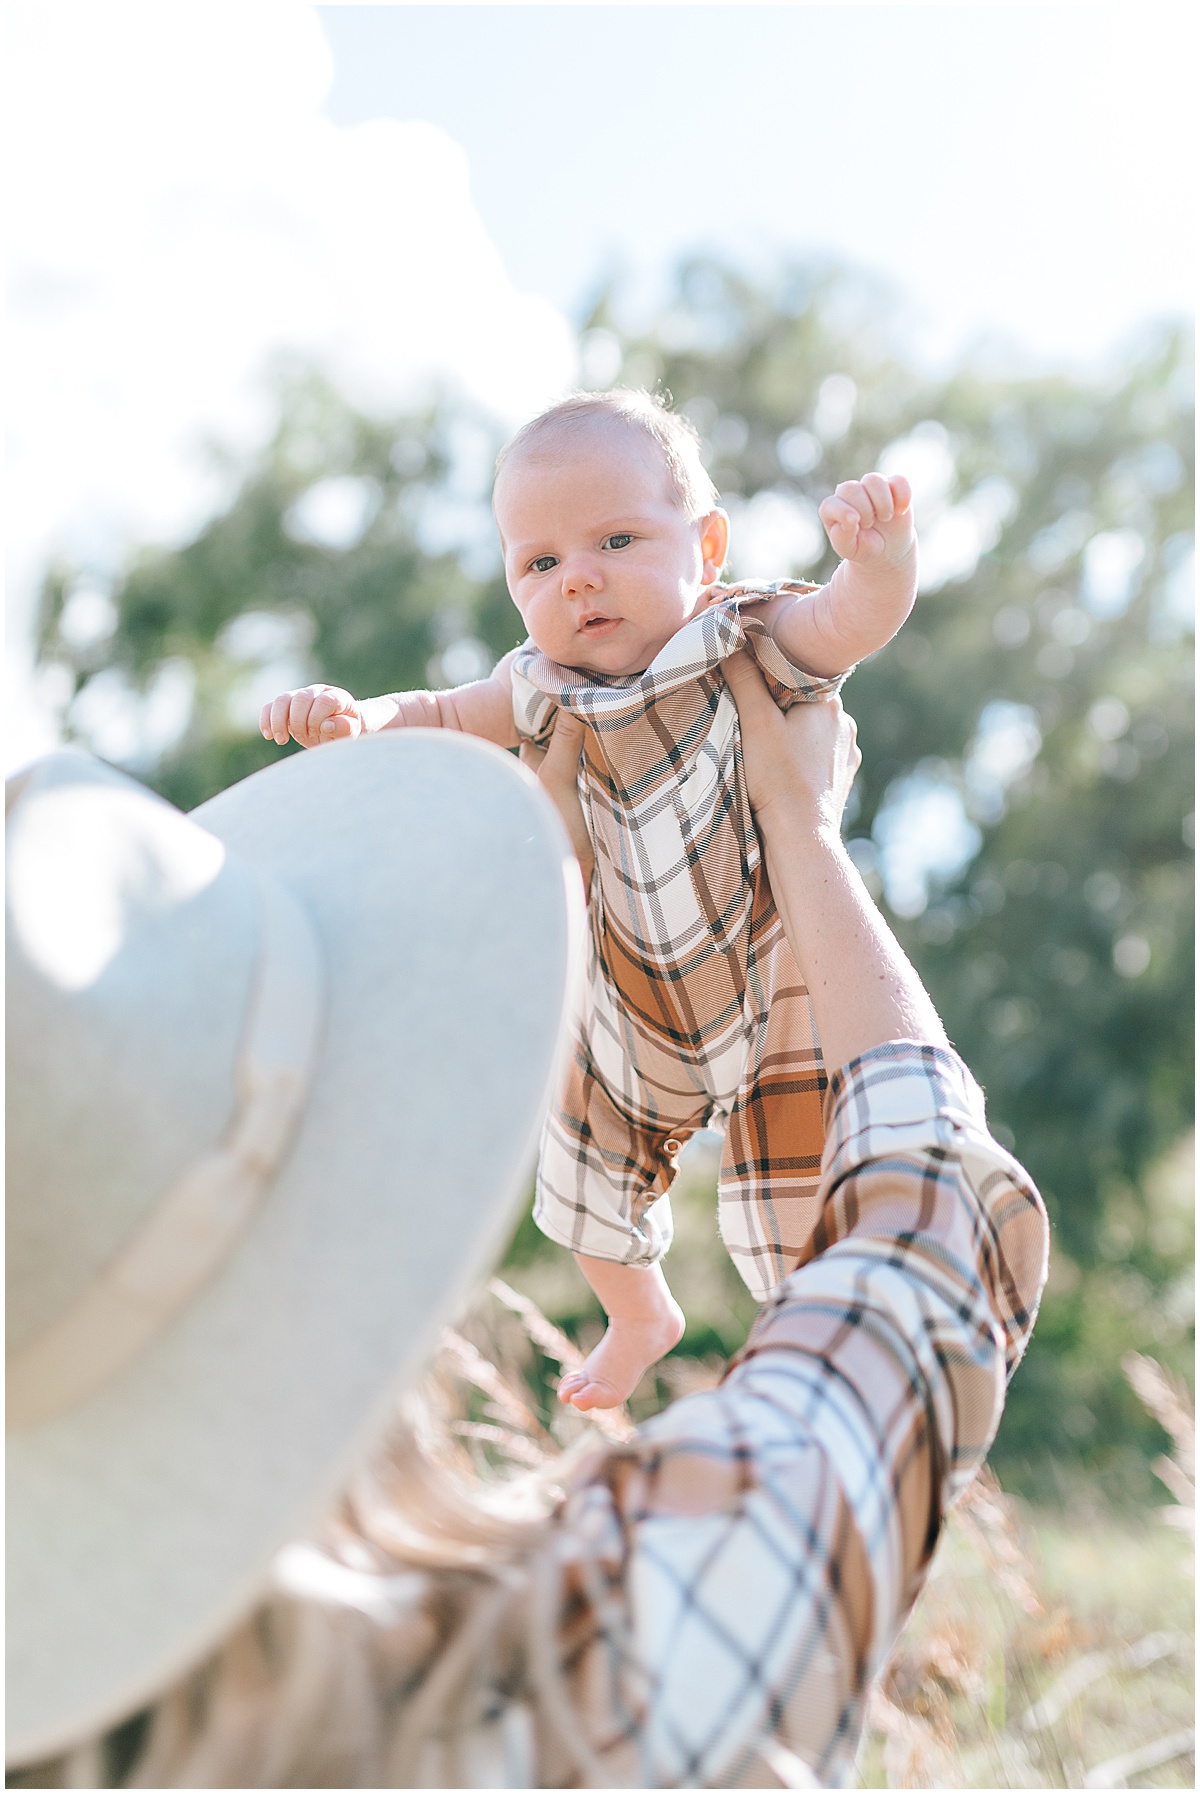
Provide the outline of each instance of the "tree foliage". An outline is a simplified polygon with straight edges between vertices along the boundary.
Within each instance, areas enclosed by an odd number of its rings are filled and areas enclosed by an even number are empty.
[[[1028,1364],[1017,1381],[998,1449],[1011,1465],[1080,1451],[1116,1474],[1149,1439],[1116,1366],[1132,1345],[1184,1360],[1191,1222],[1179,1174],[1161,1165],[1191,1122],[1192,668],[1186,586],[1192,539],[1191,374],[1183,328],[1151,328],[1102,374],[1014,373],[979,356],[945,375],[922,370],[900,348],[895,301],[854,275],[793,269],[768,288],[703,260],[681,269],[675,297],[648,331],[623,330],[612,297],[597,304],[581,339],[592,382],[663,386],[693,419],[734,520],[733,571],[824,576],[833,560],[814,525],[815,503],[838,482],[882,463],[912,473],[927,576],[915,615],[894,643],[856,670],[845,692],[864,750],[850,845],[988,1096],[992,1121],[1039,1179],[1054,1223],[1055,1275]],[[136,556],[101,606],[78,569],[57,568],[46,581],[39,648],[64,692],[67,726],[104,751],[112,720],[142,715],[119,757],[185,808],[278,755],[255,730],[256,705],[273,691],[316,675],[363,695],[464,677],[517,642],[522,631],[487,542],[486,488],[496,429],[448,401],[412,417],[365,417],[310,374],[284,384],[277,433],[222,511],[185,546]],[[150,727],[168,673],[178,696],[172,726]]]

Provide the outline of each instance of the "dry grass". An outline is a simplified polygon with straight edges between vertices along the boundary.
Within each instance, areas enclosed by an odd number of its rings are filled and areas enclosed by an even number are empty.
[[[1112,1511],[1099,1495],[1069,1512],[1027,1508],[1006,1495],[985,1470],[951,1515],[927,1587],[872,1700],[868,1729],[859,1758],[861,1785],[896,1787],[1194,1786],[1192,1539],[1194,1508],[1194,1429],[1191,1397],[1152,1358],[1130,1356],[1125,1370],[1136,1393],[1172,1437],[1173,1449],[1155,1467],[1173,1502],[1138,1514]],[[478,1353],[538,1416],[538,1452],[552,1454],[579,1441],[590,1429],[551,1398],[559,1367],[573,1368],[578,1349],[525,1297],[493,1284],[503,1303],[480,1306],[463,1328]],[[476,1424],[459,1419],[455,1428],[485,1478],[528,1460],[483,1427],[504,1425],[504,1411],[493,1395]],[[721,1364],[680,1358],[662,1366],[660,1396],[670,1398],[713,1384]],[[442,1357],[442,1388],[451,1403],[458,1370]],[[629,1427],[623,1411],[606,1423],[617,1438]]]
[[[1125,1368],[1135,1392],[1171,1436],[1174,1448],[1155,1467],[1173,1502],[1138,1514],[1112,1511],[1099,1495],[1069,1512],[1027,1508],[1006,1495],[985,1470],[951,1515],[927,1587],[872,1700],[868,1729],[859,1758],[861,1785],[896,1787],[1194,1786],[1193,1615],[1194,1424],[1191,1397],[1152,1359],[1131,1355]],[[504,1290],[506,1315],[479,1308],[466,1328],[482,1353],[540,1412],[540,1450],[572,1443],[581,1429],[578,1417],[556,1407],[548,1395],[559,1365],[573,1366],[577,1349],[525,1298]],[[720,1362],[681,1358],[661,1367],[662,1396],[682,1396],[717,1380]],[[504,1457],[520,1463],[520,1448],[494,1455],[496,1440],[475,1434],[472,1443],[480,1472],[493,1475]],[[628,1425],[622,1412],[613,1430],[618,1434]]]
[[[985,1471],[951,1514],[926,1588],[872,1699],[859,1765],[859,1785],[898,1787],[1192,1786],[1194,1782],[1192,1556],[1194,1441],[1191,1398],[1151,1359],[1130,1357],[1125,1369],[1136,1392],[1172,1436],[1173,1449],[1157,1466],[1174,1504],[1120,1519],[1100,1503],[1067,1515],[1020,1508]],[[443,1341],[418,1401],[436,1498],[414,1507],[414,1453],[387,1441],[361,1473],[308,1557],[345,1579],[347,1564],[381,1577],[380,1596],[438,1566],[457,1565],[467,1583],[475,1560],[492,1559],[500,1533],[517,1542],[548,1508],[579,1455],[631,1431],[623,1410],[591,1422],[555,1401],[559,1370],[576,1364],[579,1350],[526,1296],[499,1282]],[[416,1609],[380,1634],[394,1688],[387,1695],[374,1671],[350,1701],[347,1678],[363,1656],[346,1625],[369,1626],[359,1613],[341,1613],[325,1586],[303,1611],[319,1635],[319,1676],[305,1658],[275,1671],[280,1687],[294,1671],[310,1690],[306,1706],[323,1715],[317,1759],[336,1742],[341,1755],[327,1780],[281,1702],[274,1720],[286,1769],[260,1765],[270,1700],[245,1738],[245,1702],[221,1705],[222,1669],[257,1635],[255,1615],[214,1660],[143,1721],[62,1758],[9,1777],[15,1786],[411,1786],[409,1760],[366,1765],[364,1737],[396,1725],[406,1738],[446,1649],[431,1622],[416,1637]],[[149,1766],[162,1747],[163,1717],[203,1686],[208,1703],[171,1774]],[[710,1383],[717,1366],[681,1360],[672,1370],[673,1394]],[[222,1772],[195,1779],[193,1756],[225,1747]],[[402,1644],[414,1660],[392,1663]],[[527,1785],[487,1779],[474,1785]]]
[[[1151,1359],[1130,1357],[1125,1368],[1135,1391],[1173,1436],[1173,1452],[1155,1467],[1176,1501],[1172,1505],[1118,1518],[1098,1500],[1069,1514],[1023,1508],[1004,1494],[989,1471],[980,1476],[950,1518],[926,1589],[874,1696],[859,1763],[861,1785],[897,1787],[1194,1787],[1193,1601],[1194,1427],[1190,1397]]]

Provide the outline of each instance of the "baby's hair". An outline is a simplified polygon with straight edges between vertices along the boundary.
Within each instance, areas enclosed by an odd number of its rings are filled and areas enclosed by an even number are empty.
[[[670,409],[667,398],[641,390],[619,388],[600,392],[578,391],[549,407],[521,427],[500,452],[496,463],[497,475],[516,453],[535,447],[542,437],[554,434],[578,434],[596,419],[611,419],[637,429],[653,441],[665,459],[671,485],[689,519],[705,516],[719,504],[719,496],[702,462],[698,434],[688,419]]]

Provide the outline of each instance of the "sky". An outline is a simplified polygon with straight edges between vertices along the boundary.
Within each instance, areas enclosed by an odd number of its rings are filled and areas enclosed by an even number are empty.
[[[987,328],[1049,356],[1093,356],[1148,312],[1189,308],[1194,268],[1191,69],[1177,39],[1185,8],[1077,6],[347,6],[319,8],[336,69],[325,112],[340,126],[380,117],[429,119],[465,148],[478,210],[515,283],[576,316],[607,274],[625,274],[646,304],[678,255],[707,247],[768,268],[780,255],[828,253],[880,271],[917,301],[929,348],[947,350]]]
[[[1194,204],[1179,8],[1067,6],[311,6],[293,0],[13,0],[8,9],[10,220],[6,769],[52,744],[54,730],[33,678],[30,624],[38,581],[52,557],[67,558],[101,587],[137,543],[181,541],[223,500],[227,478],[205,444],[247,452],[270,428],[269,368],[280,354],[315,358],[361,403],[395,404],[449,380],[513,423],[577,378],[575,331],[600,283],[618,276],[629,316],[650,311],[680,253],[714,248],[764,272],[788,256],[833,255],[876,270],[912,299],[913,351],[944,359],[981,334],[998,334],[1037,359],[1094,359],[1144,318],[1189,307]]]

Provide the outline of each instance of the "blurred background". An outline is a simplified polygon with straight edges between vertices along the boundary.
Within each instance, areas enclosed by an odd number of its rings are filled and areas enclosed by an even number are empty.
[[[853,854],[987,1093],[994,1127],[1037,1177],[1055,1225],[1050,1288],[991,1459],[1003,1483],[1042,1516],[1072,1514],[1126,1542],[1170,1501],[1163,1426],[1130,1386],[1131,1353],[1189,1381],[1192,1361],[1193,394],[1186,61],[1170,44],[1178,12],[1085,6],[373,6],[26,3],[10,8],[11,262],[8,771],[59,741],[79,742],[187,807],[279,755],[255,731],[263,699],[316,677],[364,694],[478,678],[522,633],[504,586],[487,503],[494,451],[514,425],[570,385],[665,387],[695,424],[733,522],[733,574],[823,578],[832,568],[815,505],[840,480],[877,466],[912,479],[922,544],[922,592],[912,621],[847,687],[865,757],[846,831]],[[641,1412],[712,1374],[743,1336],[752,1309],[715,1240],[712,1142],[700,1139],[684,1166],[672,1278],[689,1317],[683,1353],[642,1389]],[[586,1345],[600,1321],[574,1268],[522,1226],[505,1274]]]

